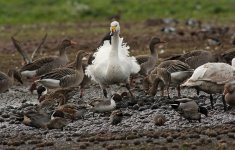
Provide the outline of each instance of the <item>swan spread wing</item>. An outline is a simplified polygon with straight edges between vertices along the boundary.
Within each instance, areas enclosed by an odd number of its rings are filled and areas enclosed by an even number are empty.
[[[105,82],[106,78],[105,80],[108,71],[108,67],[110,59],[113,59],[109,56],[112,47],[108,41],[105,41],[103,45],[96,50],[98,51],[94,53],[94,55],[95,59],[93,60],[92,64],[88,66],[85,72],[85,73],[95,81],[100,83],[101,82]],[[126,43],[123,43],[123,38],[119,38],[118,55],[118,64],[120,64],[120,68],[122,68],[127,76],[128,78],[131,73],[136,73],[140,70],[140,66],[138,65],[136,60],[135,57],[131,57],[130,58],[128,48],[129,50],[129,46],[126,45]]]

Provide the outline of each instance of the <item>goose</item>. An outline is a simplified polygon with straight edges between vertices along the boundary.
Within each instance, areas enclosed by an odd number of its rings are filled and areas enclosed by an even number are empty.
[[[218,59],[218,55],[212,53],[212,52],[204,50],[193,50],[195,51],[191,51],[187,53],[181,55],[181,54],[169,57],[170,58],[165,59],[165,61],[168,60],[179,60],[186,63],[187,64],[193,69],[195,69],[200,66],[206,63],[211,62],[217,62],[219,58]]]
[[[201,113],[205,115],[207,118],[208,114],[208,110],[206,108],[199,106],[198,105],[193,99],[187,98],[184,98],[176,100],[175,101],[176,104],[171,104],[172,108],[176,110],[181,115],[186,119],[190,121],[193,120],[199,120],[197,121],[201,122]]]
[[[35,81],[36,83],[40,83],[41,84],[47,88],[51,89],[55,88],[59,88],[74,87],[79,85],[82,81],[84,77],[84,73],[82,67],[82,57],[86,54],[85,51],[78,51],[78,52],[76,56],[76,65],[75,69],[65,68],[58,68],[40,77],[40,79]]]
[[[67,47],[69,47],[76,44],[76,42],[66,39],[65,39],[57,47],[59,51],[59,56],[42,57],[42,58],[37,59],[31,63],[24,65],[20,70],[21,76],[25,78],[32,79],[38,77],[47,73],[51,71],[56,68],[58,68],[62,66],[65,66],[68,62],[68,60],[66,52]]]
[[[190,68],[190,66],[185,63],[178,60],[169,60],[161,63],[152,71],[150,75],[145,78],[143,84],[146,90],[146,85],[149,85],[149,83],[152,83],[152,85],[150,89],[150,93],[151,95],[155,95],[157,91],[158,85],[160,85],[162,93],[161,96],[165,95],[164,94],[164,87],[167,86],[167,93],[169,98],[169,86],[176,87],[177,87],[178,94],[179,98],[181,96],[180,87],[181,84],[192,75],[194,70]]]
[[[14,77],[18,77],[17,75],[17,71],[13,69],[10,69],[8,72],[8,74],[4,74],[6,73],[0,71],[0,93],[6,92],[9,88],[13,85]],[[20,79],[22,78],[17,78],[20,83],[23,84],[22,80]]]
[[[225,83],[223,95],[225,96],[225,102],[229,105],[233,107],[235,106],[235,81],[231,81],[233,82],[230,82],[226,84]]]
[[[110,43],[106,41],[94,54],[95,59],[93,60],[92,64],[87,66],[86,70],[86,74],[93,80],[98,83],[103,91],[104,96],[107,97],[107,93],[106,88],[109,85],[111,85],[119,83],[126,83],[126,87],[131,94],[132,95],[128,81],[130,76],[130,74],[139,72],[140,68],[140,67],[135,58],[133,57],[129,57],[129,53],[128,51],[129,47],[124,43],[123,42],[123,38],[119,38],[120,30],[120,26],[118,22],[117,21],[113,21],[110,28],[112,37],[111,40],[111,46]]]
[[[162,43],[166,43],[166,42],[161,40],[157,37],[153,37],[150,42],[149,46],[150,52],[151,53],[149,57],[149,55],[138,55],[137,54],[136,59],[141,68],[139,72],[139,74],[143,75],[147,75],[155,66],[158,60],[158,56],[157,49],[155,49],[155,45],[158,44]]]
[[[84,94],[84,90],[85,86],[87,86],[90,82],[90,77],[89,77],[85,74],[83,79],[80,85],[80,98],[82,98]],[[93,60],[94,60],[93,53],[90,53],[88,57],[87,63],[82,63],[83,72],[85,72],[86,67],[89,65],[91,65]],[[65,66],[69,68],[75,69],[75,62],[73,62],[67,65]]]
[[[213,105],[213,98],[212,94],[216,94],[217,93],[221,94],[223,93],[224,85],[227,83],[231,82],[235,78],[234,74],[235,70],[235,57],[232,61],[232,66],[225,63],[207,63],[203,65],[198,67],[194,72],[193,75],[181,86],[184,86],[199,89],[197,90],[203,91],[209,94],[210,94],[211,107],[214,108]],[[225,104],[224,96],[222,96],[222,100],[224,105],[224,109],[226,112],[227,108],[226,103]]]
[[[90,108],[91,106],[90,111],[93,112],[93,116],[95,112],[96,113],[101,113],[110,112],[114,110],[115,110],[116,106],[116,101],[117,103],[120,99],[120,98],[119,94],[114,94],[112,95],[110,100],[102,100],[98,99],[94,100],[93,101],[89,103]]]

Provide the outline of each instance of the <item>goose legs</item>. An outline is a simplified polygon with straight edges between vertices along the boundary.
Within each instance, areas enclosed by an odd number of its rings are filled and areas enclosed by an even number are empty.
[[[210,94],[210,100],[212,109],[214,109],[213,98],[212,94]]]
[[[225,101],[225,95],[222,95],[222,100],[224,107],[224,111],[227,111],[227,105]]]
[[[129,92],[132,98],[133,97],[134,97],[130,89],[130,85],[127,81],[126,86],[126,87]]]

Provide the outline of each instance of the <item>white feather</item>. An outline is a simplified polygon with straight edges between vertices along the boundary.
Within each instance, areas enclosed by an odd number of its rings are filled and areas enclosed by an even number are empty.
[[[129,50],[128,52],[129,47],[124,43],[123,42],[123,38],[119,38],[118,53],[118,55],[113,57],[114,56],[110,56],[111,50],[112,52],[112,47],[109,42],[110,41],[105,41],[104,43],[94,54],[95,59],[93,60],[92,64],[88,66],[85,72],[85,73],[95,81],[102,84],[114,84],[111,82],[115,81],[120,82],[125,82],[129,77],[131,73],[137,73],[140,69],[140,67],[137,62],[135,58],[136,57],[130,57],[129,54]]]
[[[36,70],[31,71],[25,70],[27,71],[23,71],[22,70],[21,75],[25,77],[30,78],[34,77],[36,74]]]

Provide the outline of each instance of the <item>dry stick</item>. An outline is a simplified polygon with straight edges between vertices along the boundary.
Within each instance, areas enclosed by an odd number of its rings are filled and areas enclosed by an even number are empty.
[[[39,45],[34,51],[31,56],[31,59],[32,61],[37,51],[39,51],[41,47],[45,42],[47,37],[47,32],[44,37],[42,39],[41,43]]]
[[[25,64],[32,63],[32,61],[28,56],[22,49],[19,43],[21,42],[17,41],[13,36],[11,38],[14,46],[15,46],[16,49],[20,54],[23,58],[25,63]]]

